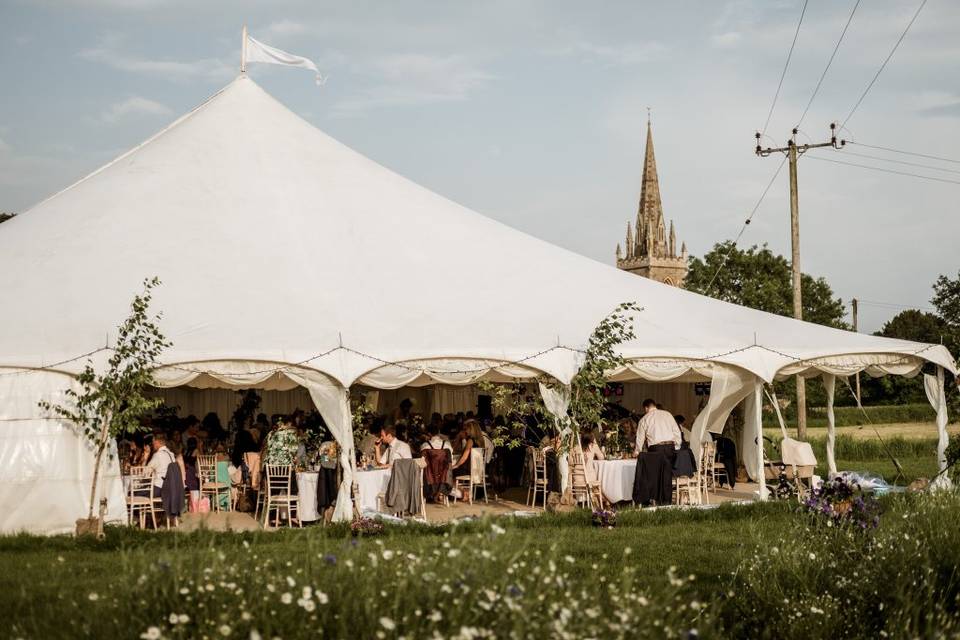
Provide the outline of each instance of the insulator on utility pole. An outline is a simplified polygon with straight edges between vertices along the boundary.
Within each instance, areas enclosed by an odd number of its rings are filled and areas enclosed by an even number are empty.
[[[798,127],[792,128],[792,134],[785,147],[773,148],[760,146],[760,133],[756,135],[757,142],[755,153],[762,158],[777,153],[785,153],[789,161],[791,236],[791,263],[794,319],[802,320],[802,273],[800,267],[799,199],[798,192],[797,166],[799,157],[810,149],[828,147],[839,149],[846,143],[842,140],[838,146],[835,134],[836,124],[830,123],[831,137],[830,142],[798,145],[795,139],[799,131]],[[796,377],[797,393],[797,433],[800,440],[805,440],[807,427],[806,412],[805,381],[799,373]]]

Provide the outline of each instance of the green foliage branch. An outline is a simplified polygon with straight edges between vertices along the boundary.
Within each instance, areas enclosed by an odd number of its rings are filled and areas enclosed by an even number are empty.
[[[158,325],[162,314],[149,315],[153,289],[160,284],[160,279],[153,277],[144,280],[142,292],[134,297],[130,309],[130,314],[118,328],[117,338],[105,370],[99,374],[89,360],[77,378],[80,390],[70,389],[66,390],[67,402],[61,405],[41,400],[40,407],[61,419],[71,422],[93,445],[95,459],[90,498],[88,518],[92,519],[100,476],[101,461],[110,441],[118,435],[143,429],[140,419],[161,405],[163,400],[144,396],[145,388],[152,383],[152,371],[162,351],[171,345],[161,332]]]
[[[580,368],[571,381],[569,410],[566,416],[552,416],[547,412],[539,393],[528,393],[525,385],[519,379],[512,386],[483,381],[478,384],[481,392],[491,395],[493,408],[507,417],[507,424],[496,429],[492,438],[495,444],[512,448],[522,444],[518,435],[533,424],[553,423],[552,434],[561,436],[560,449],[565,452],[578,445],[581,429],[603,429],[606,425],[604,414],[606,402],[605,390],[609,373],[627,364],[616,348],[636,337],[633,324],[634,315],[643,310],[635,302],[626,302],[619,305],[596,326],[588,341]],[[543,376],[536,381],[556,390],[563,386],[555,378]]]

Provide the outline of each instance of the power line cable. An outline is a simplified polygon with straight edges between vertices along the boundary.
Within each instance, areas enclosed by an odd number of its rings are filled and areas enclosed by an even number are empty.
[[[903,309],[913,309],[923,311],[935,311],[934,308],[921,306],[875,301],[864,300],[859,298],[857,298],[858,304],[882,308]]]
[[[927,169],[956,174],[960,174],[960,170],[944,168],[931,165],[904,161],[866,154],[862,154],[845,150],[843,154],[845,156],[853,156],[880,161]]]
[[[854,145],[906,155],[919,157],[951,163],[960,164],[960,160],[931,155],[892,148],[868,144],[847,139],[846,144]]]
[[[857,110],[900,45],[927,2],[927,0],[923,0],[893,47],[851,110],[843,120],[841,127],[844,127]]]
[[[792,57],[807,6],[809,0],[805,0],[803,6],[790,49],[783,69],[780,78],[767,118],[762,131],[765,134],[769,124],[783,84],[784,79]]]
[[[829,70],[855,14],[860,4],[861,0],[856,0],[852,10],[842,31],[830,57],[806,106],[796,126],[798,129],[803,121],[816,97]]]
[[[747,218],[742,225],[739,232],[733,241],[723,258],[721,263],[712,277],[704,291],[704,295],[708,295],[716,279],[726,264],[729,259],[730,255],[745,232],[746,229],[757,212],[764,199],[771,188],[786,162],[787,158],[785,155],[783,159],[763,191],[759,199]]]
[[[952,180],[944,178],[923,175],[871,166],[813,156],[808,157],[813,160],[822,161],[862,168],[882,172],[923,179],[940,182],[956,184],[960,184],[960,180]]]

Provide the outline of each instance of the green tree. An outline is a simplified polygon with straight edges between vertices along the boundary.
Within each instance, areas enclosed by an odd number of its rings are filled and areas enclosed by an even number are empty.
[[[927,343],[939,343],[949,328],[942,318],[936,314],[910,309],[901,312],[888,321],[873,335]],[[871,378],[865,375],[862,379],[862,399],[865,404],[882,402],[890,404],[925,403],[926,398],[921,377],[907,378],[900,376],[886,376],[879,378]]]
[[[793,316],[793,310],[790,262],[783,256],[774,254],[767,246],[739,249],[730,241],[718,243],[702,258],[691,258],[685,285],[687,289],[725,301],[784,316]],[[848,328],[844,320],[846,313],[842,300],[836,297],[825,279],[803,274],[801,280],[804,320],[838,328]]]
[[[482,380],[478,385],[482,392],[491,396],[494,408],[507,417],[508,425],[494,431],[493,440],[498,446],[502,444],[511,448],[521,445],[518,434],[532,423],[538,424],[553,423],[559,432],[569,427],[568,435],[561,444],[565,451],[577,446],[580,430],[605,426],[603,414],[606,403],[605,390],[607,383],[606,374],[626,363],[616,350],[619,345],[634,338],[633,316],[642,310],[634,303],[622,303],[599,323],[589,338],[581,367],[571,381],[568,415],[554,418],[547,413],[539,393],[528,394],[525,386],[519,382],[513,385],[496,384]],[[537,380],[555,389],[560,383],[553,378],[543,377]]]
[[[625,361],[617,351],[618,346],[635,338],[633,327],[633,316],[642,310],[634,303],[622,303],[597,326],[590,336],[584,356],[584,362],[571,382],[570,417],[573,438],[579,439],[580,429],[592,429],[604,426],[603,414],[606,404],[605,390],[607,385],[606,374],[624,365]]]
[[[92,520],[100,476],[101,461],[110,441],[120,434],[143,429],[139,419],[162,404],[162,399],[145,397],[144,390],[152,381],[152,370],[162,350],[170,345],[158,328],[160,314],[150,317],[149,312],[153,289],[161,283],[156,277],[144,280],[142,292],[133,298],[129,317],[118,327],[118,336],[105,370],[99,374],[89,361],[77,378],[80,391],[66,390],[66,404],[40,403],[41,408],[52,412],[58,417],[73,423],[93,445],[95,458],[87,522],[78,521],[78,532],[85,531]],[[98,534],[102,534],[102,518],[97,518],[96,525]]]
[[[943,344],[948,347],[955,357],[960,355],[960,272],[958,272],[957,277],[952,279],[945,275],[940,275],[933,285],[934,295],[931,301],[937,310],[938,314],[944,325],[944,331],[942,335]]]
[[[934,295],[931,301],[937,310],[940,318],[944,324],[944,332],[942,338],[942,342],[950,351],[955,358],[960,356],[960,271],[956,278],[952,279],[945,275],[940,275],[933,285]],[[960,388],[957,384],[959,379],[954,378],[953,383],[947,385],[948,411],[955,421],[960,417]]]
[[[14,213],[0,212],[0,223],[4,222],[16,216],[16,214]]]
[[[885,323],[874,335],[935,344],[940,343],[949,328],[946,322],[938,315],[913,309],[909,309],[901,312]]]

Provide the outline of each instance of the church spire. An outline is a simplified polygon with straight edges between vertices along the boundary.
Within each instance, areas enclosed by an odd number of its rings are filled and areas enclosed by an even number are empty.
[[[648,111],[647,133],[640,200],[638,210],[638,217],[644,221],[644,227],[654,230],[660,229],[663,222],[663,214],[652,135],[652,128]]]
[[[663,213],[653,141],[650,113],[648,108],[647,129],[640,196],[635,219],[628,222],[625,246],[617,245],[617,268],[670,285],[682,287],[687,274],[688,252],[686,244],[678,241],[675,222],[666,220]]]

